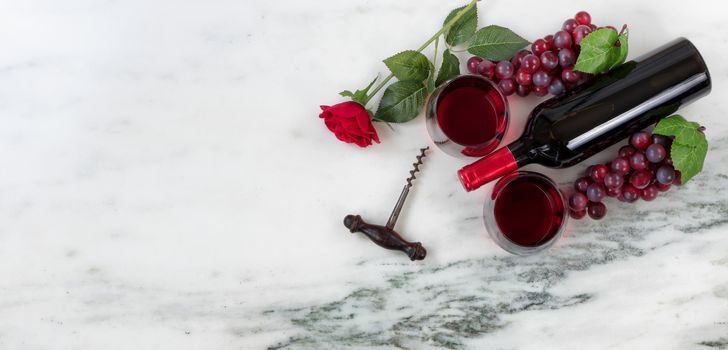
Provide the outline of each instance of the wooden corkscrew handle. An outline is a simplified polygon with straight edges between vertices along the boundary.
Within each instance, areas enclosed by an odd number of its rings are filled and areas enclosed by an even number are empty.
[[[398,250],[404,252],[412,261],[425,259],[426,253],[426,249],[422,246],[420,242],[409,242],[404,239],[394,230],[385,226],[368,224],[358,215],[347,215],[344,219],[344,225],[349,229],[351,233],[360,232],[365,235],[376,244],[384,248],[392,250]]]

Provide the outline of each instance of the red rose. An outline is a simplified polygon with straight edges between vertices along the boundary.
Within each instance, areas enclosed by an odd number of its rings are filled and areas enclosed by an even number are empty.
[[[372,140],[378,143],[380,143],[376,130],[373,125],[369,114],[365,108],[357,102],[347,101],[331,106],[320,106],[322,110],[320,117],[324,119],[325,124],[335,135],[341,141],[349,143],[354,143],[363,148],[372,144]]]

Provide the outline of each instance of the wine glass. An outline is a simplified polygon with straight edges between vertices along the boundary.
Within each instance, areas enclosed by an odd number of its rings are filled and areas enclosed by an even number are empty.
[[[469,75],[461,75],[443,84],[432,93],[427,104],[426,117],[426,123],[429,135],[435,144],[446,153],[455,156],[481,157],[490,153],[498,146],[506,131],[509,117],[507,100],[495,83],[481,76]]]
[[[515,171],[501,178],[495,185],[491,194],[485,201],[483,215],[486,228],[490,236],[500,247],[509,252],[518,255],[528,255],[537,253],[552,246],[562,235],[568,219],[568,207],[565,197],[556,184],[549,178],[539,173],[526,171]]]

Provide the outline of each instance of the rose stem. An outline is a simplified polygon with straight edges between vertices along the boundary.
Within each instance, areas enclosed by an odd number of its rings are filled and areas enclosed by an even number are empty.
[[[435,42],[435,45],[433,57],[433,70],[436,69],[437,65],[437,57],[439,41],[439,37],[437,38]]]
[[[430,45],[431,43],[447,30],[468,11],[473,7],[474,7],[478,0],[472,0],[469,4],[461,10],[437,32],[418,48],[416,51],[420,52]],[[370,94],[364,104],[366,105],[372,97],[376,95],[376,93],[395,76],[391,73],[381,82],[380,82]]]

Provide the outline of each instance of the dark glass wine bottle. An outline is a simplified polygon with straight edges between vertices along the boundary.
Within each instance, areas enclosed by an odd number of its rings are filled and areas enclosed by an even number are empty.
[[[569,167],[624,139],[634,132],[642,129],[673,113],[680,107],[709,93],[711,89],[710,75],[703,59],[693,44],[685,38],[679,38],[637,59],[627,62],[562,96],[543,102],[532,111],[523,134],[520,138],[490,155],[460,169],[458,174],[465,189],[471,191],[527,164],[536,163],[555,168]]]

